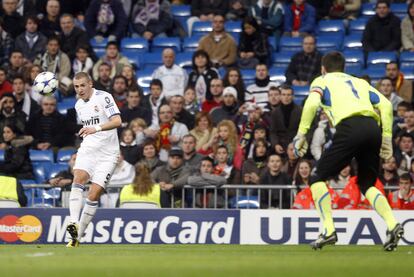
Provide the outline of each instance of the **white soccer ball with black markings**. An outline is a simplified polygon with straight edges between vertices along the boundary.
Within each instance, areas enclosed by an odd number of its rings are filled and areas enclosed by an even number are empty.
[[[58,82],[54,73],[50,72],[43,72],[39,74],[38,74],[35,79],[32,87],[35,92],[37,92],[42,95],[48,95],[53,94],[56,90],[58,86]]]

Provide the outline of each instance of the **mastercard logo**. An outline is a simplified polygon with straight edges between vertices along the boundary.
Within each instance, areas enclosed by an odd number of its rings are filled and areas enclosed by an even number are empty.
[[[19,240],[23,242],[32,242],[37,240],[41,236],[42,232],[42,225],[39,219],[35,216],[27,215],[19,217],[12,215],[8,215],[0,218],[0,240],[7,242],[15,242]]]

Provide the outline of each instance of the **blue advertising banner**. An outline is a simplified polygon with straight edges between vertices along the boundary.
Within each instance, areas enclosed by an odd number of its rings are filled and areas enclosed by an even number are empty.
[[[235,210],[152,210],[113,209],[98,209],[95,217],[86,230],[82,243],[115,243],[158,244],[240,244],[240,212]],[[0,209],[0,244],[5,243],[63,243],[68,241],[66,226],[69,222],[68,209],[34,209],[23,208],[19,209]]]

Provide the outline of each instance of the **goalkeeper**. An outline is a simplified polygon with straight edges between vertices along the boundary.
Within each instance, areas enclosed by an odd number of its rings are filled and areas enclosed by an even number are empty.
[[[387,237],[384,246],[384,250],[391,251],[395,249],[404,232],[402,227],[396,220],[386,199],[374,185],[378,174],[380,158],[387,159],[392,157],[392,104],[373,87],[363,80],[344,73],[345,60],[340,52],[332,52],[325,55],[322,60],[322,75],[313,81],[310,88],[309,96],[304,106],[298,132],[293,141],[295,154],[301,158],[306,152],[308,145],[305,137],[319,107],[323,109],[336,129],[332,144],[322,155],[311,178],[311,189],[314,202],[318,212],[323,222],[323,232],[318,239],[311,243],[313,249],[320,249],[326,245],[337,243],[337,235],[335,231],[331,210],[331,198],[326,185],[326,180],[334,176],[355,158],[358,164],[358,183],[362,192],[377,212],[385,221],[387,225]],[[379,116],[374,109],[379,110]]]

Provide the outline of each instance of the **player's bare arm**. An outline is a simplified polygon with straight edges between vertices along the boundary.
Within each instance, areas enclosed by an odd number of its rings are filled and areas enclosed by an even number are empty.
[[[103,131],[114,129],[120,127],[122,123],[121,116],[119,115],[113,115],[109,120],[109,121],[101,125],[93,127],[83,127],[79,132],[79,136],[81,137],[85,137],[88,135],[90,135],[98,132]]]

